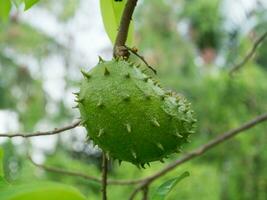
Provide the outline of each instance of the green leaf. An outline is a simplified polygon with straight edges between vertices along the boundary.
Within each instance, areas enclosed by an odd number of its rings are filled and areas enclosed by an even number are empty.
[[[0,177],[3,177],[4,175],[3,163],[4,153],[3,149],[0,147]]]
[[[119,1],[109,0],[100,0],[100,4],[102,16],[103,21],[105,29],[112,43],[113,43],[114,45],[117,34],[120,22],[121,17],[126,3],[126,0]],[[134,28],[133,27],[133,23],[131,22],[129,29],[127,41],[127,45],[131,46],[133,39]]]
[[[8,19],[11,8],[11,4],[10,0],[0,0],[0,19],[3,21],[7,21],[7,19]]]
[[[152,199],[155,200],[164,200],[167,196],[177,184],[178,183],[182,180],[190,175],[189,172],[184,172],[184,173],[177,177],[170,179],[162,184],[162,185],[159,186],[154,194]]]
[[[11,186],[1,189],[0,195],[0,199],[3,200],[57,200],[85,200],[86,198],[76,189],[70,186],[62,184],[50,182],[42,183],[38,182],[40,183],[31,184],[27,184],[18,186]]]
[[[35,4],[39,2],[39,0],[24,0],[25,5],[25,9],[23,10],[28,10],[29,9]]]
[[[3,163],[4,155],[4,151],[0,146],[0,188],[2,188],[8,185],[4,177],[4,161]]]

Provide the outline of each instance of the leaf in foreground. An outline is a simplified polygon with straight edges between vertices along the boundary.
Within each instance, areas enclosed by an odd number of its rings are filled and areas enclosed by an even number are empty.
[[[70,186],[62,184],[50,182],[49,182],[44,183],[28,184],[16,186],[11,186],[1,189],[0,198],[2,200],[56,200],[86,200],[86,198],[76,189]]]
[[[161,185],[159,186],[154,194],[152,199],[155,200],[164,200],[167,196],[174,188],[177,184],[178,183],[190,175],[189,172],[185,172],[179,176],[168,180]]]
[[[125,6],[126,0],[119,1],[109,0],[100,0],[100,5],[102,17],[105,29],[112,43],[114,44],[117,35],[120,22],[123,11]],[[127,43],[130,47],[133,39],[133,33],[134,31],[133,24],[131,21],[128,33]]]

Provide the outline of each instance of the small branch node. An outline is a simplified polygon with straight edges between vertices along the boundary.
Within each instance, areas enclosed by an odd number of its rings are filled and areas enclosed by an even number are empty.
[[[151,67],[145,59],[143,55],[142,57],[139,53],[138,55],[138,51],[135,47],[131,48],[130,48],[126,46],[126,47],[132,54],[136,55],[139,59],[143,61],[148,68],[152,70],[154,74],[157,74],[156,68],[155,70],[152,66]]]

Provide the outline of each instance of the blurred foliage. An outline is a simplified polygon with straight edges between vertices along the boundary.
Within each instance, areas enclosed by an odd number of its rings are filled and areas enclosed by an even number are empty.
[[[63,47],[60,45],[54,40],[50,37],[39,31],[27,24],[23,23],[17,23],[16,21],[12,21],[10,24],[3,26],[4,28],[0,29],[0,45],[1,49],[8,48],[10,48],[20,54],[24,54],[27,55],[31,54],[35,57],[38,58],[42,57],[47,56],[48,53],[56,52],[56,50]]]
[[[220,0],[205,1],[207,0],[190,0],[185,3],[184,11],[181,15],[190,20],[190,33],[195,41],[195,42],[200,49],[204,49],[206,47],[211,47],[216,49],[220,47],[220,42],[221,44],[223,34],[222,25],[223,20],[220,11]]]
[[[39,6],[44,8],[48,9],[50,13],[56,16],[58,20],[65,22],[69,20],[75,15],[80,3],[80,0],[58,0],[56,1],[42,1]],[[65,6],[62,6],[63,5]]]
[[[192,103],[197,115],[198,121],[197,133],[192,138],[192,143],[184,147],[186,152],[206,142],[227,130],[234,128],[267,110],[267,67],[266,53],[267,49],[266,40],[258,50],[254,59],[249,62],[233,77],[229,77],[228,72],[230,66],[243,58],[252,46],[255,39],[266,30],[266,8],[258,6],[246,17],[255,19],[253,29],[246,33],[238,29],[242,24],[229,30],[225,28],[227,11],[221,11],[223,0],[205,1],[188,0],[154,1],[144,0],[139,6],[135,15],[135,24],[137,31],[135,38],[137,46],[150,64],[158,70],[158,78],[166,88],[172,89],[186,96]],[[37,128],[44,120],[53,125],[58,125],[66,121],[72,121],[77,114],[66,103],[65,96],[58,100],[53,99],[45,90],[46,86],[43,62],[49,59],[53,55],[58,55],[67,63],[66,68],[68,72],[62,77],[65,83],[64,92],[77,90],[78,80],[74,80],[70,69],[78,70],[71,66],[70,54],[72,47],[59,44],[57,36],[50,36],[23,20],[19,16],[11,16],[10,23],[0,25],[0,110],[11,110],[18,115],[20,128],[25,131],[31,131]],[[185,171],[190,171],[190,177],[185,179],[168,196],[168,200],[184,199],[189,200],[226,200],[230,199],[241,200],[245,199],[262,200],[267,199],[267,170],[266,133],[267,125],[263,124],[254,128],[209,152],[203,156],[180,167],[155,182],[151,188],[150,195],[163,183]],[[7,180],[13,183],[18,183],[45,180],[56,181],[75,186],[91,199],[100,199],[100,185],[91,181],[45,171],[36,168],[26,158],[26,150],[31,150],[35,153],[34,147],[27,142],[22,142],[18,144],[13,140],[4,142],[2,146],[5,151],[4,166]],[[44,153],[44,164],[65,169],[80,171],[89,175],[100,176],[100,153],[88,142],[83,139],[79,138],[79,134],[69,137],[65,134],[57,137],[54,148]],[[34,9],[43,9],[66,26],[71,19],[79,10],[79,4],[81,0],[71,1],[65,4],[65,0],[56,1],[41,1]],[[109,165],[109,177],[116,179],[133,179],[150,175],[165,166],[160,163],[153,163],[151,167],[145,170],[140,170],[128,163],[124,163],[120,166],[115,162]],[[109,199],[124,199],[133,190],[132,186],[112,186],[108,188]],[[181,155],[172,155],[168,163]],[[218,65],[216,60],[221,60],[222,64]]]

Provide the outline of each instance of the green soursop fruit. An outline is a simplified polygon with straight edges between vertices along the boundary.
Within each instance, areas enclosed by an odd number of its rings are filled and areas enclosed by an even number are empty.
[[[124,60],[114,60],[108,62],[101,60],[98,65],[88,72],[82,71],[84,78],[82,82],[80,91],[77,95],[77,100],[82,120],[82,125],[87,129],[89,136],[101,149],[112,157],[121,161],[128,161],[136,165],[141,166],[152,161],[163,160],[163,158],[172,153],[179,152],[182,145],[188,141],[188,136],[193,132],[193,128],[196,121],[192,115],[193,111],[189,107],[189,103],[181,96],[164,90],[151,78],[145,74],[134,64]]]

